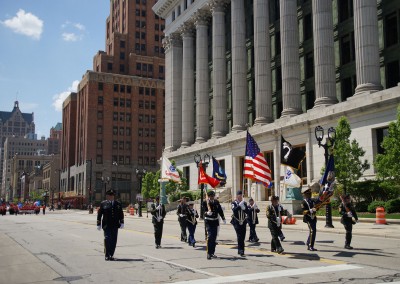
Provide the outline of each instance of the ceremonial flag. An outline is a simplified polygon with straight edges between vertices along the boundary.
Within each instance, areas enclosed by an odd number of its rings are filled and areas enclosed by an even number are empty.
[[[223,186],[226,184],[226,178],[227,178],[225,173],[223,169],[221,168],[219,163],[218,160],[215,159],[215,157],[212,157],[213,163],[213,178],[215,178],[220,181],[220,185]]]
[[[291,167],[287,167],[286,173],[284,179],[284,184],[285,184],[290,187],[297,188],[301,186],[302,181],[300,177],[294,173],[293,169]]]
[[[208,184],[212,187],[215,188],[220,182],[218,179],[208,176],[205,171],[203,167],[201,161],[199,164],[199,171],[198,180],[198,184]]]
[[[260,149],[255,141],[247,130],[246,148],[244,164],[244,170],[243,177],[251,179],[257,182],[260,182],[267,186],[271,183],[271,171],[264,156],[260,151]]]
[[[289,166],[293,168],[294,169],[299,169],[301,163],[305,157],[306,153],[300,149],[298,148],[293,148],[292,145],[281,136],[281,164]]]
[[[334,169],[335,171],[334,164],[334,156],[332,155],[330,155],[324,174],[321,179],[320,182],[320,184],[325,186],[325,185],[329,184],[329,185],[333,183],[335,180],[335,176]]]
[[[176,169],[169,160],[168,158],[164,157],[162,157],[162,162],[161,179],[166,179],[174,181],[174,182],[181,183],[181,180],[178,172]]]

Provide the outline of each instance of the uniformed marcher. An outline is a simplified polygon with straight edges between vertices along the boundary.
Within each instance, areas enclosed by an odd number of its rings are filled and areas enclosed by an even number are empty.
[[[231,206],[233,213],[231,223],[235,230],[237,236],[238,248],[238,254],[243,257],[245,254],[245,241],[246,233],[247,215],[250,213],[247,207],[247,203],[243,200],[243,196],[242,191],[239,190],[237,193],[236,198],[231,204]]]
[[[316,237],[317,228],[316,227],[317,221],[315,204],[316,202],[317,201],[312,198],[311,197],[311,188],[310,187],[303,189],[302,192],[304,198],[301,205],[303,212],[303,222],[308,224],[309,231],[309,235],[306,244],[308,248],[308,250],[312,251],[316,251],[318,250],[314,248],[314,245]]]
[[[188,205],[186,203],[186,197],[182,197],[179,205],[178,205],[176,214],[178,215],[178,220],[180,225],[181,231],[181,241],[183,242],[187,242],[187,214]]]
[[[260,240],[259,239],[256,232],[256,225],[259,224],[258,216],[257,214],[261,211],[255,203],[253,198],[251,198],[249,199],[248,210],[249,212],[247,216],[248,222],[250,229],[249,243],[250,242],[257,242]]]
[[[110,260],[111,261],[115,260],[114,258],[114,254],[117,242],[118,232],[119,228],[124,229],[124,216],[122,206],[119,201],[114,200],[115,191],[111,189],[106,192],[106,200],[102,201],[99,208],[97,218],[97,229],[99,230],[103,229],[104,233],[104,243],[105,259],[106,261]]]
[[[160,204],[160,198],[161,197],[157,196],[155,202],[151,206],[152,221],[154,229],[155,243],[155,245],[157,249],[161,247],[161,243],[163,228],[164,219],[166,215],[166,210],[164,204]]]
[[[226,223],[225,217],[221,206],[218,200],[214,200],[215,195],[214,191],[207,192],[208,200],[203,201],[203,205],[202,203],[204,214],[204,219],[205,225],[207,232],[207,241],[206,239],[207,247],[207,259],[216,258],[215,252],[216,242],[217,233],[219,224],[218,215],[220,215],[225,225]]]
[[[268,227],[270,231],[272,239],[271,240],[271,250],[272,252],[276,252],[280,254],[283,253],[284,250],[279,239],[281,223],[281,212],[279,202],[279,197],[277,196],[271,196],[271,204],[267,206],[267,211]]]
[[[340,215],[342,215],[341,219],[341,223],[343,224],[346,231],[345,242],[345,246],[343,246],[347,249],[353,249],[353,247],[349,244],[351,244],[352,236],[352,226],[358,222],[358,217],[354,208],[351,202],[351,200],[350,195],[347,195],[342,198],[342,202],[339,207],[339,211]]]
[[[194,203],[195,202],[192,201],[188,202],[187,217],[187,227],[189,232],[188,245],[191,246],[195,247],[195,245],[196,241],[194,236],[195,234],[197,223],[197,218],[199,218],[199,215],[196,209],[194,209]]]

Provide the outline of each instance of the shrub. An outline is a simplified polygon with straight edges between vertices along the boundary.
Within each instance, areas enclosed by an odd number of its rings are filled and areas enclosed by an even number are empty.
[[[338,209],[341,203],[341,201],[339,200],[331,200],[331,208],[334,209]]]
[[[385,204],[385,210],[388,212],[386,213],[391,213],[400,212],[400,199],[398,198],[399,199],[394,199],[388,200]]]
[[[368,206],[368,212],[373,213],[377,212],[376,211],[376,208],[379,207],[385,207],[385,202],[383,201],[375,201],[371,202]],[[385,209],[386,211],[386,208]]]
[[[356,212],[367,212],[369,211],[368,209],[368,205],[371,203],[367,201],[361,201],[356,203],[355,203],[354,207]]]

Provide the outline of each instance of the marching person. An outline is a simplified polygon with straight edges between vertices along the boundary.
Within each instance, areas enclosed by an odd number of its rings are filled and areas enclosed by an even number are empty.
[[[116,248],[118,233],[118,229],[124,229],[124,216],[122,207],[120,202],[114,200],[115,191],[111,189],[106,192],[106,200],[102,201],[99,208],[97,218],[97,228],[100,232],[101,228],[102,228],[104,232],[105,257],[105,261],[111,261],[115,260],[113,256]]]
[[[248,210],[249,212],[247,216],[248,222],[250,229],[249,243],[250,242],[257,242],[260,240],[259,239],[256,232],[256,225],[259,224],[258,216],[257,214],[261,211],[255,203],[253,198],[251,198],[249,199]]]
[[[280,254],[284,252],[284,250],[279,239],[279,235],[281,234],[281,208],[279,204],[279,197],[277,196],[271,196],[271,204],[267,206],[267,211],[268,227],[270,231],[272,239],[271,242],[271,251]]]
[[[178,205],[176,214],[178,215],[178,220],[180,225],[181,231],[181,241],[183,242],[187,242],[187,215],[186,217],[188,207],[186,203],[187,200],[186,197],[182,197],[180,201],[180,204]]]
[[[195,247],[195,242],[196,244],[195,237],[194,237],[197,224],[197,218],[199,218],[199,215],[196,209],[194,209],[194,201],[190,201],[189,203],[188,201],[187,218],[187,227],[189,232],[188,245],[191,246]]]
[[[302,193],[304,198],[302,202],[301,207],[303,211],[303,222],[308,224],[309,230],[309,235],[306,243],[308,247],[308,250],[312,251],[316,251],[318,250],[314,248],[314,245],[316,237],[317,228],[316,227],[317,221],[315,204],[315,200],[311,198],[311,188],[309,187],[304,189],[303,188]]]
[[[244,253],[245,249],[245,245],[244,241],[245,241],[246,232],[247,216],[249,212],[247,206],[246,202],[243,199],[242,191],[238,190],[240,191],[237,191],[236,199],[232,202],[231,206],[233,213],[231,223],[233,226],[235,230],[237,236],[238,248],[238,254],[243,257],[246,255]]]
[[[204,217],[205,226],[207,231],[207,241],[206,239],[207,247],[207,259],[209,260],[217,257],[215,254],[216,240],[219,223],[218,216],[222,216],[221,217],[225,225],[226,223],[224,214],[220,204],[218,200],[214,200],[215,195],[214,191],[207,192],[208,200],[203,201],[203,212],[205,212]]]
[[[354,223],[355,225],[358,221],[358,217],[354,208],[351,202],[351,198],[350,195],[347,195],[342,198],[341,197],[342,202],[339,207],[339,211],[340,215],[342,215],[341,219],[341,223],[343,224],[346,231],[345,244],[345,248],[348,249],[353,249],[353,247],[349,244],[351,244],[352,236],[352,228]],[[353,219],[354,217],[355,221]]]
[[[166,215],[166,210],[164,204],[160,204],[160,197],[156,195],[155,202],[151,206],[152,221],[154,229],[155,243],[156,249],[161,248],[161,243],[163,228],[164,219]]]

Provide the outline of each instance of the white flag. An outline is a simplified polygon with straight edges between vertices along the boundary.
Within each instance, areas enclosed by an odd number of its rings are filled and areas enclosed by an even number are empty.
[[[297,188],[301,186],[302,181],[300,177],[296,175],[290,167],[287,167],[286,174],[284,178],[284,184],[285,184],[290,187]]]
[[[161,175],[161,179],[166,179],[171,180],[175,182],[180,183],[181,181],[178,171],[176,169],[169,160],[168,158],[164,157],[162,157],[162,164]]]

